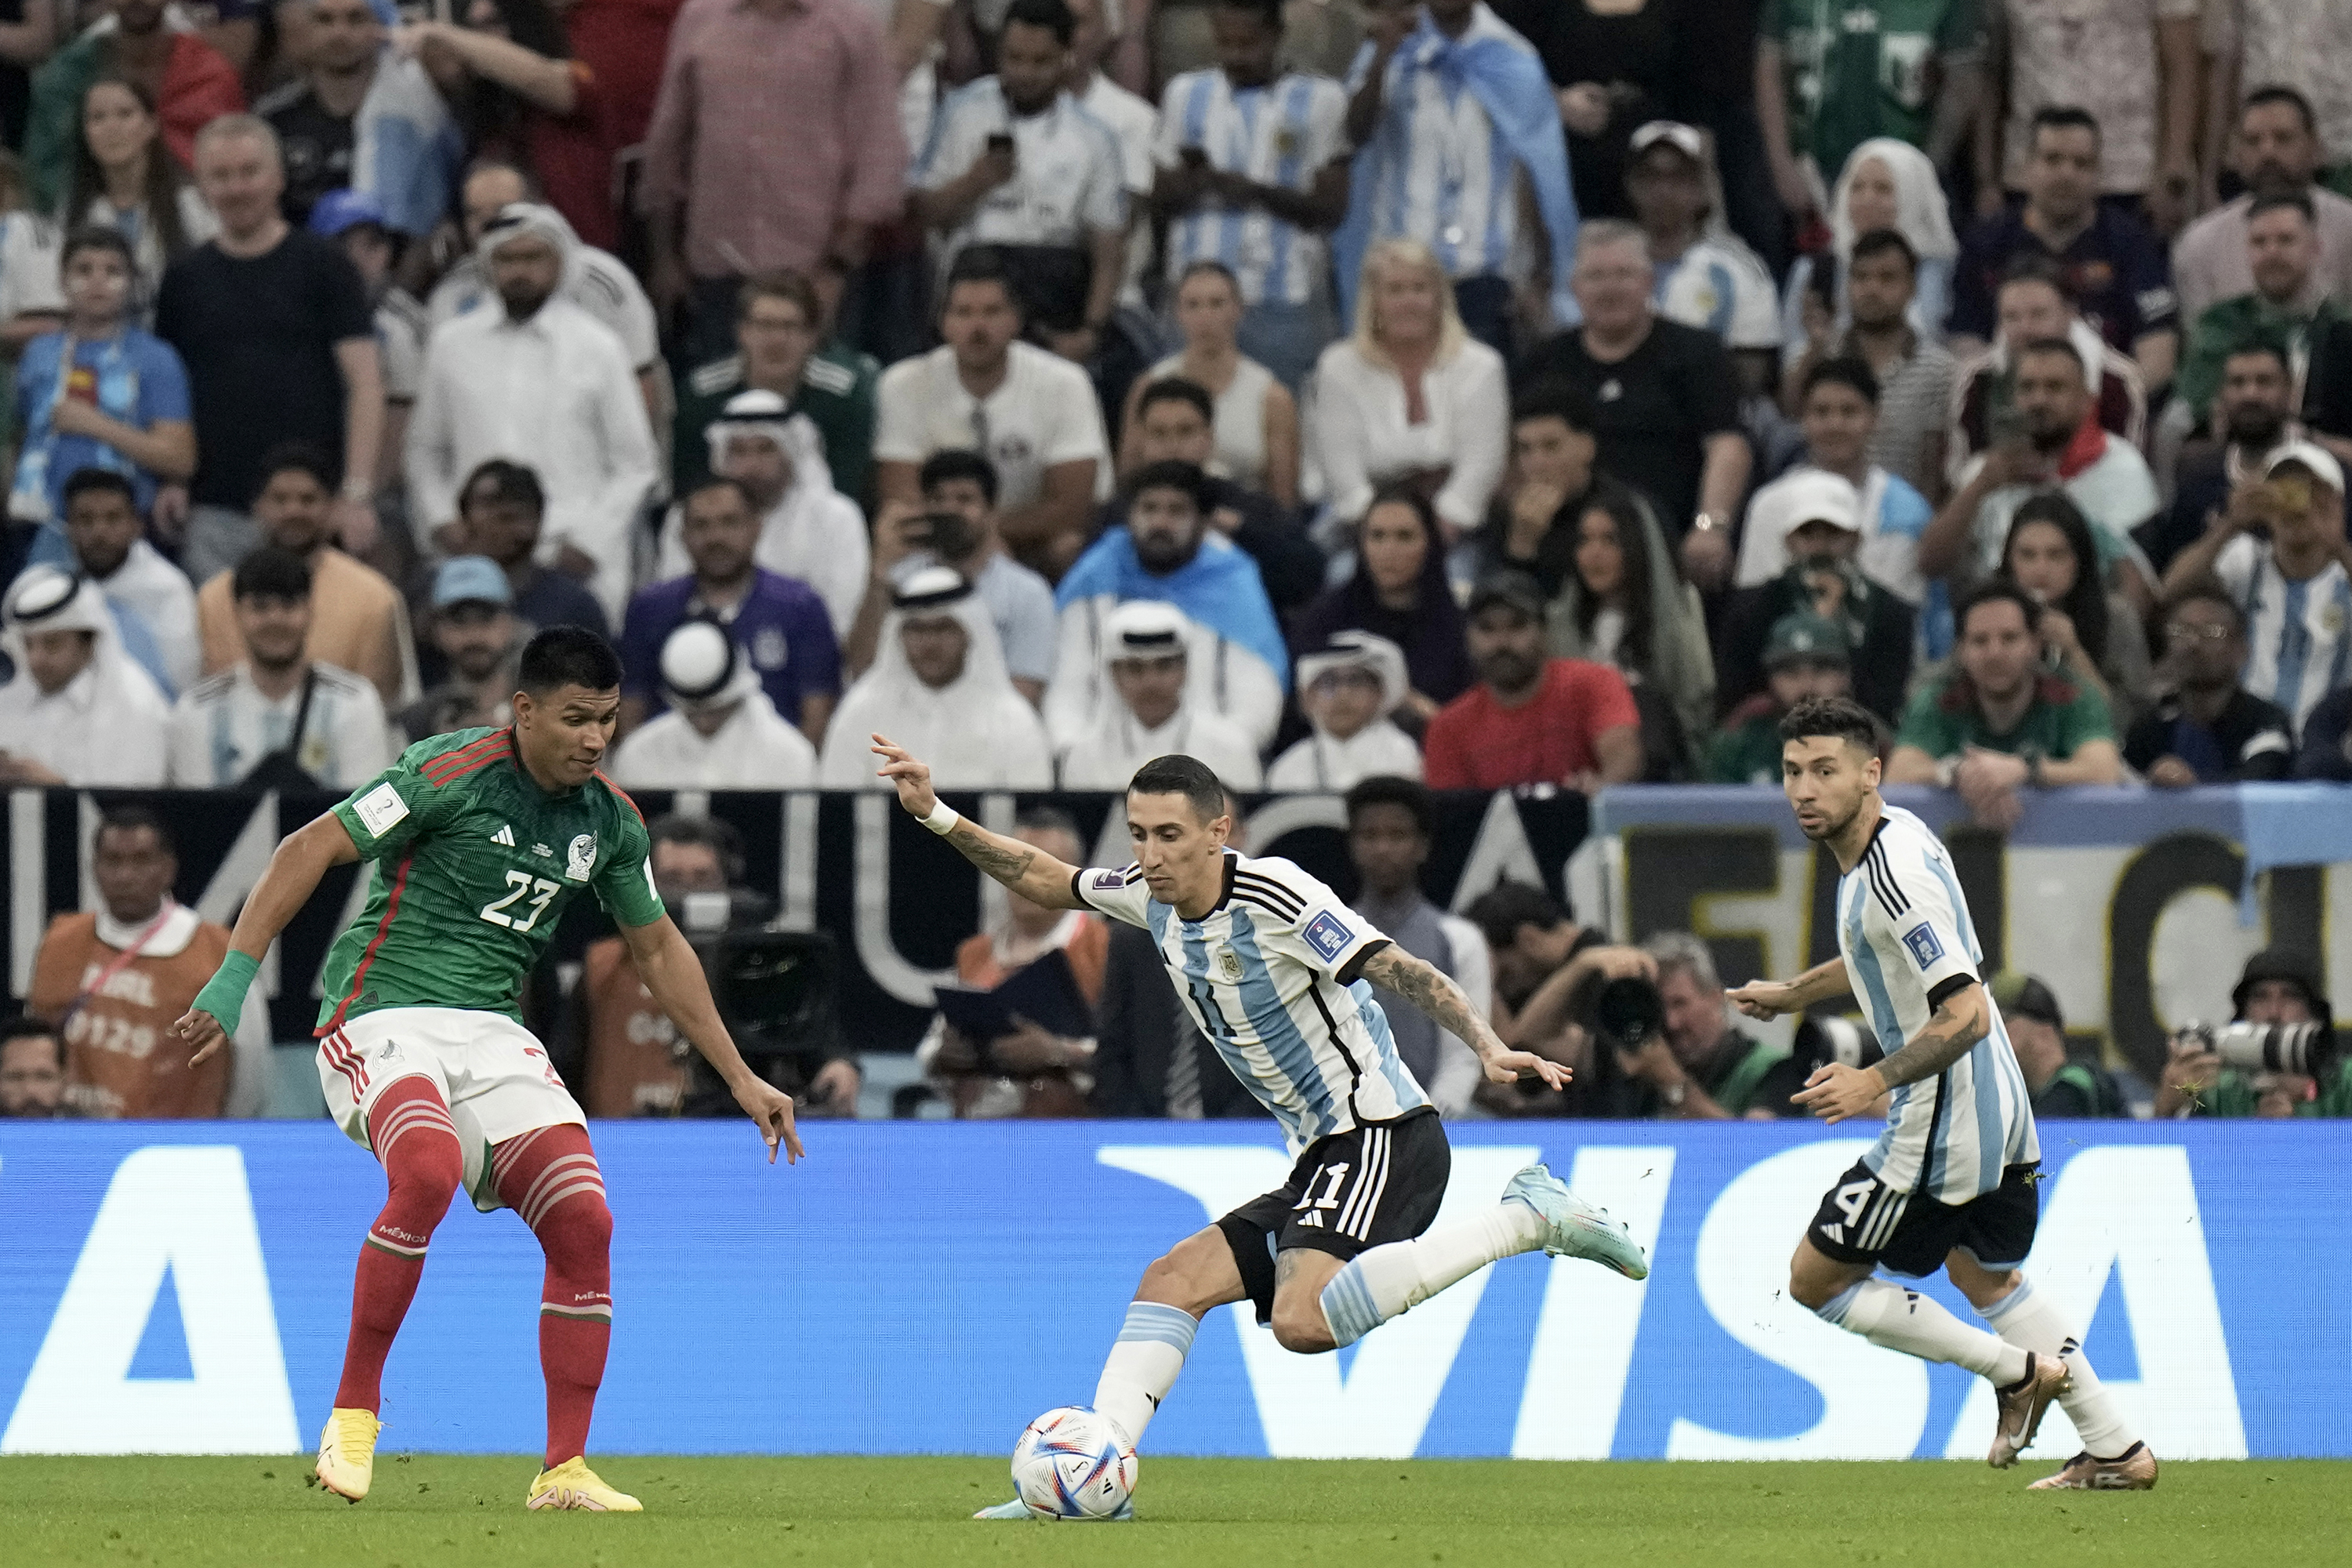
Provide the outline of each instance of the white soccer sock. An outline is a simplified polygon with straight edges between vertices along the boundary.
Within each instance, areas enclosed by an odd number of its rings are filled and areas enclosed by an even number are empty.
[[[1998,1385],[2007,1385],[2026,1375],[2027,1352],[1982,1330],[1967,1325],[1928,1296],[1883,1280],[1868,1278],[1814,1310],[1820,1317],[1879,1345],[1927,1360],[1954,1363],[1990,1378]]]
[[[1118,1424],[1132,1443],[1139,1446],[1146,1426],[1179,1375],[1197,1330],[1198,1321],[1182,1309],[1153,1302],[1131,1301],[1122,1329],[1105,1362],[1092,1406]]]
[[[2013,1292],[1980,1313],[2006,1342],[2039,1354],[2063,1360],[2072,1376],[2071,1389],[2059,1398],[2087,1451],[2099,1458],[2119,1458],[2139,1440],[2103,1386],[2055,1304],[2039,1296],[2029,1283],[2021,1281]]]
[[[1354,1342],[1373,1329],[1497,1259],[1541,1247],[1547,1229],[1542,1217],[1526,1203],[1506,1202],[1469,1220],[1437,1228],[1418,1238],[1371,1247],[1346,1264],[1326,1287],[1319,1300],[1335,1342],[1341,1347]]]

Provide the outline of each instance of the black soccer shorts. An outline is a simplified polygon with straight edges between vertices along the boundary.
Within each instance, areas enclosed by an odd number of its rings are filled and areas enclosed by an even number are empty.
[[[1234,1210],[1216,1222],[1233,1250],[1246,1291],[1262,1325],[1272,1321],[1278,1252],[1307,1247],[1348,1259],[1374,1246],[1416,1237],[1427,1229],[1441,1206],[1450,1174],[1450,1146],[1435,1110],[1423,1106],[1393,1121],[1368,1124],[1319,1140],[1303,1152],[1285,1185]]]
[[[1965,1248],[1989,1271],[2017,1268],[2030,1252],[2038,1224],[2039,1163],[2008,1166],[1997,1189],[1957,1206],[1889,1187],[1859,1161],[1826,1194],[1806,1233],[1815,1247],[1832,1258],[1849,1264],[1876,1264],[1906,1277],[1924,1278],[1939,1271],[1954,1247]]]

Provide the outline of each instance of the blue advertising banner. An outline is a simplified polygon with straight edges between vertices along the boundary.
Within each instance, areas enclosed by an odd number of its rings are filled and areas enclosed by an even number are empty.
[[[1285,1176],[1281,1149],[1253,1123],[815,1124],[803,1166],[768,1168],[747,1125],[603,1123],[594,1128],[616,1217],[614,1335],[593,1440],[605,1452],[1003,1452],[1040,1409],[1086,1399],[1139,1271],[1160,1249]],[[1981,1456],[1994,1415],[1983,1380],[1871,1347],[1787,1301],[1785,1263],[1804,1220],[1865,1140],[1799,1123],[1692,1127],[1553,1122],[1457,1126],[1450,1214],[1492,1203],[1513,1169],[1538,1156],[1628,1221],[1655,1258],[1646,1285],[1571,1260],[1507,1259],[1334,1356],[1291,1356],[1235,1308],[1213,1313],[1148,1445],[1156,1453],[1294,1456],[1766,1458]],[[323,1420],[340,1366],[353,1258],[383,1190],[371,1159],[324,1124],[0,1125],[0,1452],[287,1452],[305,1448]],[[2050,1123],[2041,1234],[2027,1272],[2087,1330],[2086,1351],[2164,1458],[2352,1455],[2352,1254],[2343,1232],[2352,1128],[2298,1123]],[[442,1228],[385,1380],[389,1445],[421,1451],[535,1451],[543,1411],[535,1342],[541,1258],[513,1215],[476,1215],[460,1204]],[[2038,1451],[2063,1458],[2074,1436],[2054,1408]]]

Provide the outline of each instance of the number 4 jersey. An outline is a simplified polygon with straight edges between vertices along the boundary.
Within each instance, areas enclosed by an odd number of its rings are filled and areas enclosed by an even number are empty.
[[[388,1006],[434,1006],[499,1013],[519,1019],[518,994],[573,895],[587,888],[623,925],[648,925],[665,913],[651,878],[648,833],[632,801],[600,774],[569,793],[550,795],[528,775],[515,752],[511,730],[476,729],[432,737],[409,747],[392,767],[333,807],[362,858],[376,863],[364,912],[335,942],[327,959],[318,1033],[323,1034],[355,1016]]]

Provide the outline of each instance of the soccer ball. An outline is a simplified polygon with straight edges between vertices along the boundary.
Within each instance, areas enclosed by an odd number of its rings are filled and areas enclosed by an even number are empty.
[[[1019,1498],[1037,1517],[1053,1520],[1086,1521],[1109,1519],[1128,1503],[1137,1478],[1138,1459],[1132,1444],[1114,1421],[1087,1406],[1067,1406],[1052,1409],[1034,1419],[1024,1432],[1012,1456],[1011,1473]]]

